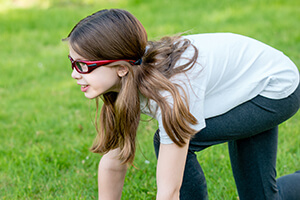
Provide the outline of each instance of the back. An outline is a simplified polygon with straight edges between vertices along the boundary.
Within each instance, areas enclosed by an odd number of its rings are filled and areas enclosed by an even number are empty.
[[[197,85],[205,90],[204,105],[205,110],[204,114],[206,118],[221,114],[238,105],[246,101],[251,99],[259,94],[268,98],[277,99],[285,98],[295,90],[299,82],[299,73],[297,68],[291,60],[281,52],[263,43],[248,37],[230,33],[214,33],[210,34],[202,34],[186,36],[199,50],[199,57],[198,61],[202,68],[205,75],[205,82],[201,81],[199,77],[191,75],[191,80]]]

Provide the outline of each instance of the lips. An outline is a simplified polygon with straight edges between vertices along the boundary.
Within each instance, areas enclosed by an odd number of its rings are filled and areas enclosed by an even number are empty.
[[[81,83],[77,82],[77,84],[81,86],[81,90],[82,92],[86,92],[88,90],[89,86],[89,85],[85,83]]]
[[[89,86],[90,85],[82,85],[81,87],[81,91],[84,92],[86,92],[88,90]]]

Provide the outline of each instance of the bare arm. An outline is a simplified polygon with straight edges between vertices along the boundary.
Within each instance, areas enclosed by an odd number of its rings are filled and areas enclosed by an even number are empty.
[[[157,168],[157,200],[166,200],[164,199],[173,200],[179,200],[179,193],[182,182],[185,165],[187,155],[188,145],[188,141],[187,144],[182,147],[179,147],[175,144],[161,144],[159,154]]]
[[[99,200],[120,200],[121,198],[124,181],[127,169],[127,165],[122,165],[120,161],[117,156],[119,151],[119,149],[114,149],[116,150],[112,150],[103,156],[99,164],[98,173],[98,190]]]

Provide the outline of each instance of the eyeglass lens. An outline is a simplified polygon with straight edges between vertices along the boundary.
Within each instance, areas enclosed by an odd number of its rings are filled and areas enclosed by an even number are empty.
[[[80,72],[88,72],[88,67],[85,63],[77,62],[75,60],[75,64],[77,68]]]

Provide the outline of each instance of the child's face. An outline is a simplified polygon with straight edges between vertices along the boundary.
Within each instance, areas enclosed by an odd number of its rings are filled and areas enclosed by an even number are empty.
[[[92,99],[102,94],[109,92],[119,92],[121,85],[121,80],[118,74],[118,67],[112,67],[100,66],[88,74],[79,74],[74,67],[72,74],[72,78],[76,79],[78,85],[81,85],[81,91],[84,92],[85,96],[88,98]],[[86,59],[82,57],[74,51],[72,47],[69,44],[69,50],[70,48],[69,55],[75,60],[86,60]]]

